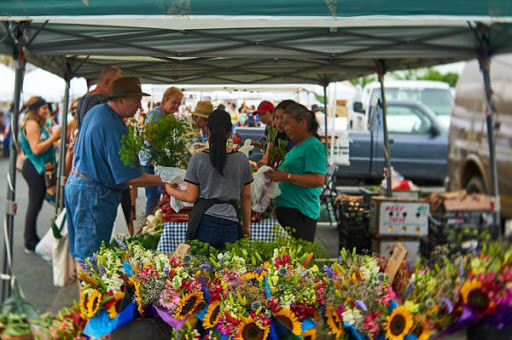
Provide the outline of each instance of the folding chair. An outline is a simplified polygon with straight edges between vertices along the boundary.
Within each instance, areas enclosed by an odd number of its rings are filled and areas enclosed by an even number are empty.
[[[336,216],[335,212],[334,201],[337,195],[338,197],[338,192],[336,188],[337,175],[338,166],[336,165],[327,166],[325,178],[325,183],[320,194],[320,203],[326,203],[328,214],[329,221],[332,226],[331,213],[330,215],[329,205],[332,210],[335,216]]]

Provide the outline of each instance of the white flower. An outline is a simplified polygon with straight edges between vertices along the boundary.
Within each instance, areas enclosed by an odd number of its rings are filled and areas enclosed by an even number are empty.
[[[348,309],[342,313],[343,321],[344,322],[348,324],[353,325],[362,319],[362,315],[360,311],[357,309]]]

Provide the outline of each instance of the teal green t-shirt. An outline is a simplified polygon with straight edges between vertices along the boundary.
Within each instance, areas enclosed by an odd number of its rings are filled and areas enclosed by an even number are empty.
[[[288,173],[292,174],[302,175],[310,173],[319,173],[325,175],[327,164],[327,154],[324,145],[315,137],[310,137],[294,147],[286,154],[284,162],[280,169]],[[285,182],[280,182],[279,187],[282,194],[275,199],[275,206],[293,208],[300,210],[306,216],[313,219],[318,219],[320,211],[320,201],[319,196],[321,191],[321,187],[315,188],[308,188],[295,185]]]
[[[21,141],[22,149],[26,156],[32,163],[38,174],[42,175],[45,171],[45,164],[48,163],[55,165],[55,150],[52,144],[48,150],[38,155],[36,155],[33,153],[29,143],[25,136],[25,129],[23,129],[21,135]],[[40,126],[40,130],[41,134],[40,137],[40,141],[42,142],[48,139],[50,135],[47,130]]]

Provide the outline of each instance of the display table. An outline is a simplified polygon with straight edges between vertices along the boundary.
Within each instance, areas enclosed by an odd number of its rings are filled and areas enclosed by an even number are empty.
[[[188,223],[164,223],[164,230],[161,236],[157,249],[157,251],[165,253],[172,253],[180,243],[184,243],[186,240],[186,232]],[[273,241],[278,237],[289,237],[283,227],[278,224],[277,220],[273,218],[265,219],[257,223],[251,223],[250,227],[251,231],[251,240]]]

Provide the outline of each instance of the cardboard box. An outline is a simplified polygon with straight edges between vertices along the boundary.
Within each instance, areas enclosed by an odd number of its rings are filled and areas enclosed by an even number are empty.
[[[421,200],[405,199],[377,196],[371,198],[370,209],[370,232],[376,236],[399,236],[420,237],[428,234],[430,208],[429,203]]]

